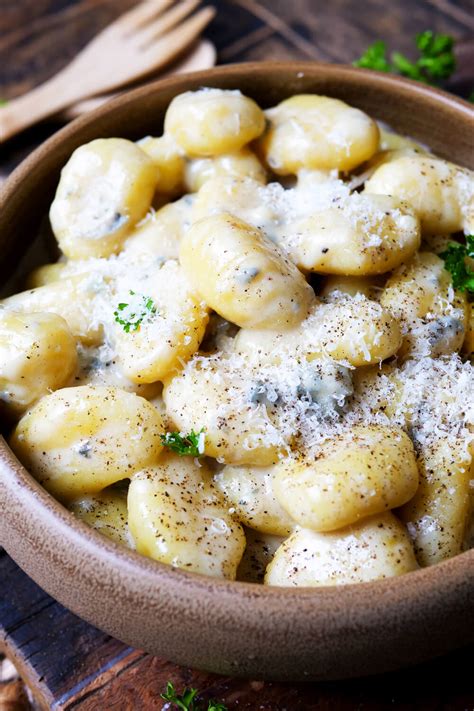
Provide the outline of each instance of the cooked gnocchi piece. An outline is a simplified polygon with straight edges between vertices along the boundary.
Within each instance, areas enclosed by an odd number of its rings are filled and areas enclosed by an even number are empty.
[[[314,95],[298,95],[287,99],[264,113],[270,124],[259,142],[259,149],[272,171],[280,175],[295,174],[302,168],[329,170],[351,170],[370,158],[377,151],[379,143],[379,130],[376,123],[365,113],[331,97]]]
[[[151,261],[158,263],[162,260],[177,259],[179,255],[179,245],[186,230],[190,227],[192,220],[191,216],[193,204],[192,196],[187,195],[174,202],[167,204],[157,211],[149,214],[130,234],[124,244],[122,255],[129,255],[132,259],[145,255],[149,257]]]
[[[60,316],[67,324],[73,336],[86,345],[96,345],[101,343],[103,339],[103,323],[96,318],[95,307],[98,295],[107,288],[107,279],[99,274],[89,274],[85,273],[52,281],[33,289],[19,293],[2,300],[0,304],[7,308],[26,314],[30,313],[45,312]]]
[[[443,259],[430,252],[419,252],[407,263],[401,266],[388,280],[380,297],[380,304],[390,311],[400,322],[405,332],[400,354],[406,356],[417,352],[425,355],[438,356],[447,355],[461,349],[468,327],[468,304],[466,294],[453,289],[451,276],[444,266]]]
[[[170,135],[164,135],[159,138],[155,138],[147,136],[136,144],[152,159],[157,172],[156,177],[156,190],[160,193],[173,197],[178,195],[184,191],[184,179],[186,162],[182,151],[175,142]]]
[[[317,357],[328,356],[336,360],[346,361],[353,366],[362,366],[380,362],[393,355],[398,351],[402,338],[400,328],[397,321],[388,310],[360,295],[352,298],[336,294],[334,299],[322,304],[316,304],[300,327],[284,331],[267,331],[242,328],[235,338],[235,348],[239,352],[256,354],[259,359],[266,361],[279,360],[283,357],[304,357],[310,360]]]
[[[322,532],[332,531],[356,523],[361,519],[399,507],[414,497],[418,488],[419,478],[415,454],[411,440],[401,429],[369,425],[360,425],[321,446],[317,459],[288,459],[276,465],[272,478],[272,491],[278,503],[300,526]],[[268,533],[279,533],[269,529]]]
[[[294,520],[287,514],[287,507],[280,504],[274,493],[274,467],[252,467],[248,466],[227,466],[213,478],[215,483],[224,496],[229,505],[235,510],[235,514],[239,521],[248,527],[264,533],[282,536],[288,536],[296,525]]]
[[[420,232],[418,219],[408,204],[390,196],[378,195],[360,195],[356,193],[333,207],[314,211],[312,215],[283,226],[281,244],[290,257],[300,268],[325,274],[364,276],[383,274],[398,266],[414,254],[420,245]]]
[[[0,401],[3,409],[10,415],[20,414],[43,396],[68,384],[76,372],[78,362],[76,342],[66,322],[58,315],[46,313],[23,313],[2,309],[0,313]]]
[[[33,270],[27,277],[25,281],[25,286],[26,290],[31,290],[59,280],[65,277],[67,273],[66,263],[59,262],[58,263],[48,264],[39,267]]]
[[[156,170],[152,161],[138,146],[120,137],[95,140],[76,149],[63,170],[56,194],[50,210],[51,226],[63,253],[70,259],[81,259],[89,257],[106,257],[119,251],[127,234],[145,215],[150,208],[156,184]]]
[[[185,234],[180,247],[180,262],[189,280],[206,303],[223,317],[241,327],[260,328],[290,328],[303,320],[315,295],[301,273],[259,230],[229,214],[223,213],[197,221]],[[207,268],[210,264],[214,265],[212,271]]]
[[[203,88],[174,97],[166,111],[163,135],[140,139],[100,138],[76,149],[64,167],[49,215],[61,253],[58,263],[34,267],[25,280],[27,290],[0,300],[0,413],[11,428],[10,446],[36,479],[80,519],[109,538],[155,560],[191,572],[251,583],[284,586],[322,586],[366,582],[406,573],[445,560],[474,545],[472,473],[473,407],[472,236],[474,229],[474,172],[431,155],[430,148],[399,134],[358,109],[332,97],[310,94],[291,96],[265,111],[241,91]]]
[[[139,395],[147,400],[153,400],[161,394],[162,386],[161,382],[149,383],[136,383],[126,376],[115,353],[110,344],[104,344],[97,347],[78,346],[79,366],[73,381],[74,386],[88,385],[113,387]]]
[[[192,193],[197,192],[209,180],[222,180],[222,178],[241,179],[250,179],[265,184],[267,177],[265,169],[255,154],[249,148],[244,148],[239,151],[220,155],[213,158],[200,158],[189,160],[185,168],[185,188]]]
[[[452,233],[465,229],[470,232],[474,227],[474,173],[432,156],[408,155],[388,162],[380,166],[365,184],[365,192],[388,195],[395,195],[413,206],[420,219],[423,234]]]
[[[377,301],[383,289],[384,277],[365,277],[337,275],[330,275],[325,278],[319,293],[322,298],[328,297],[331,298],[337,292],[353,297],[360,294],[373,301]]]
[[[128,528],[127,492],[110,487],[97,494],[85,496],[71,501],[68,505],[69,510],[79,519],[105,536],[116,542],[131,548],[134,547]]]
[[[201,219],[211,217],[223,213],[232,215],[263,231],[270,240],[277,241],[276,226],[282,219],[280,205],[277,200],[272,199],[270,191],[276,188],[276,194],[279,198],[284,196],[284,192],[279,184],[272,184],[266,188],[255,179],[247,178],[232,178],[227,176],[220,178],[211,178],[205,182],[196,194],[193,210],[193,221],[196,222]]]
[[[44,397],[21,418],[10,439],[10,446],[27,468],[48,491],[61,500],[66,501],[84,494],[93,494],[116,482],[130,477],[134,472],[154,463],[162,449],[161,435],[164,431],[162,418],[154,407],[141,397],[118,388],[98,386],[79,386],[59,390]]]
[[[406,136],[398,134],[390,129],[388,126],[378,121],[378,123],[380,134],[380,151],[390,151],[407,149],[417,153],[429,153],[427,147],[412,139]]]
[[[285,442],[276,429],[269,414],[252,401],[252,393],[242,368],[234,367],[231,361],[217,357],[206,360],[200,357],[191,360],[178,375],[165,380],[163,396],[168,416],[175,427],[181,432],[205,430],[205,454],[230,464],[253,464],[259,466],[265,466],[275,462]],[[239,400],[239,408],[234,407],[237,396]]]
[[[235,579],[237,569],[245,548],[245,536],[242,528],[232,517],[213,485],[209,473],[204,466],[199,466],[192,460],[185,461],[176,455],[167,454],[154,466],[143,469],[132,476],[128,494],[128,513],[130,530],[138,551],[154,559],[188,571],[201,573],[211,576]]]
[[[421,566],[429,566],[455,556],[461,552],[465,532],[467,527],[470,508],[470,491],[473,474],[472,457],[462,441],[452,443],[445,439],[438,439],[419,456],[420,478],[420,486],[414,497],[400,509],[401,518],[406,524],[414,545],[416,556]]]
[[[355,525],[328,533],[322,533],[300,527],[278,548],[272,561],[267,568],[264,581],[266,585],[312,587],[367,582],[403,574],[418,569],[417,563],[407,531],[402,524],[393,514],[388,512],[362,521]]]
[[[116,352],[124,374],[135,383],[151,383],[161,381],[190,358],[197,349],[204,335],[208,319],[208,312],[198,296],[193,293],[180,266],[175,261],[169,261],[150,274],[144,294],[128,291],[118,298],[118,314],[113,335]],[[127,329],[129,323],[134,324]]]
[[[194,92],[190,91],[175,97],[168,108],[165,118],[165,132],[171,135],[187,156],[194,157],[216,156],[239,150],[262,133],[265,126],[265,117],[262,111],[254,101],[237,91],[204,88]]]

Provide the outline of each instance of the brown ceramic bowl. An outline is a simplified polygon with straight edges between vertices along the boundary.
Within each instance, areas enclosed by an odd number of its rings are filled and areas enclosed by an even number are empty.
[[[37,484],[2,441],[0,448],[0,542],[11,556],[40,586],[79,616],[125,642],[176,662],[225,674],[287,680],[332,679],[385,671],[424,660],[474,640],[474,549],[441,564],[400,577],[373,583],[330,588],[282,589],[218,580],[177,570],[145,558],[109,541],[76,519]],[[51,201],[61,168],[76,147],[97,137],[118,136],[133,138],[160,133],[166,107],[176,94],[203,86],[240,89],[266,107],[298,92],[318,92],[343,99],[430,146],[439,155],[474,169],[474,110],[468,104],[439,91],[393,77],[346,67],[305,63],[261,64],[222,67],[188,76],[178,76],[129,93],[66,127],[45,143],[18,168],[7,183],[0,200],[0,242],[4,274],[13,270],[17,257],[27,247]]]

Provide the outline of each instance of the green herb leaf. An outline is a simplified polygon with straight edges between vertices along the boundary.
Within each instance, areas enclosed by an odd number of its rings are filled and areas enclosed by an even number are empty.
[[[354,67],[366,68],[384,72],[388,72],[392,71],[392,68],[386,57],[386,46],[385,42],[378,40],[368,47],[367,49],[359,59],[353,62]]]
[[[412,61],[399,52],[392,52],[389,62],[386,55],[386,45],[384,41],[378,40],[368,48],[361,58],[353,62],[354,66],[362,67],[382,71],[396,73],[424,83],[435,84],[451,76],[457,66],[454,53],[454,40],[450,35],[436,34],[429,29],[416,36],[415,43],[420,55],[417,60]]]
[[[4,99],[0,98],[0,107],[6,106],[8,103],[8,101]]]
[[[175,690],[174,686],[170,681],[167,684],[166,692],[160,696],[166,701],[173,704],[182,711],[197,711],[194,706],[194,699],[198,691],[194,688],[188,689],[186,687],[182,695],[178,695]]]
[[[193,430],[188,434],[177,432],[169,432],[161,436],[161,440],[163,445],[180,456],[190,455],[188,456],[198,457],[204,455],[204,442],[205,440],[204,429],[201,429],[198,433]]]
[[[422,81],[426,83],[426,79],[417,63],[412,62],[399,52],[393,52],[391,56],[394,68],[400,75],[405,76],[414,80]]]
[[[447,250],[439,255],[445,262],[445,268],[451,273],[453,286],[461,291],[468,291],[474,293],[474,270],[466,263],[466,259],[474,259],[474,235],[467,235],[465,245],[455,242],[450,243]]]
[[[205,438],[204,428],[198,432],[191,430],[190,434],[185,434],[182,432],[168,432],[164,435],[160,435],[162,444],[173,452],[175,452],[181,457],[188,455],[192,457],[201,457],[204,453],[204,442]]]
[[[117,309],[114,313],[115,321],[123,326],[123,330],[127,333],[139,330],[140,326],[144,319],[149,319],[156,314],[157,310],[152,298],[144,295],[136,294],[134,291],[130,290],[128,295],[139,298],[133,300],[132,303],[121,302],[117,305]]]
[[[474,103],[474,90],[472,91],[471,91],[467,98],[467,101],[473,103]]]
[[[185,688],[183,694],[179,695],[177,694],[173,684],[169,681],[167,684],[166,693],[161,694],[161,698],[170,703],[182,711],[200,711],[199,707],[195,705],[195,697],[197,694],[197,690],[193,688],[189,689]],[[223,704],[209,700],[207,711],[228,711],[227,707]]]

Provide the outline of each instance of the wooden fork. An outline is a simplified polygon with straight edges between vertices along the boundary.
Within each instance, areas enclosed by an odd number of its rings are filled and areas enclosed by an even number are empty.
[[[213,67],[216,61],[216,48],[209,40],[201,39],[181,58],[159,73],[160,78],[164,78],[173,74],[185,73],[203,70]],[[59,119],[66,121],[71,120],[91,111],[119,95],[120,92],[113,92],[103,95],[98,95],[83,100],[68,107],[60,114]],[[150,76],[150,80],[156,78]]]
[[[0,140],[4,141],[29,126],[83,99],[112,90],[138,79],[169,63],[197,38],[216,12],[213,7],[205,7],[189,17],[201,0],[184,0],[176,3],[172,0],[145,0],[113,22],[84,47],[74,60],[51,79],[24,95],[9,102],[0,109]]]

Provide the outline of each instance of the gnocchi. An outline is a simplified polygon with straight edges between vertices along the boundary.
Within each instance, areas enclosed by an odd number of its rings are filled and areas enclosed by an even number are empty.
[[[155,560],[189,572],[255,584],[310,587],[368,582],[402,574],[449,559],[472,545],[473,317],[464,271],[471,267],[460,232],[474,232],[474,173],[430,154],[430,150],[337,98],[312,94],[292,96],[265,110],[238,90],[203,88],[174,97],[166,111],[163,134],[135,141],[102,137],[76,149],[64,166],[50,211],[50,222],[61,253],[56,264],[34,265],[21,292],[0,300],[0,411],[10,429],[9,445],[40,484],[94,531]]]
[[[97,494],[85,496],[71,501],[68,506],[69,510],[78,518],[105,536],[116,542],[131,548],[134,547],[130,535],[128,527],[127,495],[122,491],[110,487]]]
[[[184,461],[177,456],[168,454],[154,466],[135,473],[132,477],[128,493],[128,505],[130,530],[138,551],[155,559],[186,570],[231,579],[235,579],[237,568],[245,547],[245,538],[242,527],[235,522],[216,492],[206,471],[191,460]]]
[[[353,194],[350,198],[334,207],[315,212],[310,216],[284,226],[281,243],[291,258],[300,268],[325,274],[358,275],[370,276],[388,272],[401,264],[414,254],[420,245],[420,232],[418,220],[408,204],[389,196]]]
[[[150,207],[156,185],[155,169],[152,160],[134,144],[121,138],[98,139],[76,149],[63,170],[54,201],[51,206],[50,215],[51,226],[62,251],[68,258],[106,257],[119,251],[129,230],[144,217]]]
[[[79,386],[59,390],[44,397],[21,418],[10,439],[11,447],[40,483],[58,498],[66,501],[82,494],[95,493],[116,482],[127,478],[135,471],[155,462],[162,448],[160,435],[164,433],[163,421],[157,410],[143,398],[118,388],[99,386]],[[134,432],[133,438],[128,437],[131,427]]]
[[[354,426],[350,431],[323,445],[316,460],[287,460],[277,465],[273,480],[274,495],[279,503],[300,526],[321,532],[336,530],[357,522],[361,519],[399,507],[414,497],[418,488],[418,470],[413,446],[408,436],[401,429],[373,426]]]
[[[301,356],[311,360],[316,357],[329,356],[334,359],[346,361],[353,366],[361,366],[380,362],[397,353],[402,341],[401,331],[398,323],[389,310],[359,294],[352,299],[336,293],[324,303],[316,304],[300,327],[284,331],[266,331],[254,329],[241,329],[235,339],[236,351],[256,354],[260,360],[280,360],[283,354],[289,357]]]
[[[174,98],[167,110],[165,118],[165,133],[171,136],[188,156],[197,157],[217,156],[239,150],[262,133],[265,126],[265,118],[263,112],[253,100],[237,91],[229,91],[205,88],[194,92],[187,92]]]
[[[198,191],[209,180],[219,180],[223,178],[238,179],[249,179],[263,184],[266,183],[266,171],[256,155],[249,148],[244,148],[237,152],[220,155],[214,158],[200,158],[189,161],[185,168],[185,188],[192,193]]]
[[[259,230],[229,214],[223,214],[205,218],[193,224],[186,234],[180,246],[180,261],[188,278],[206,303],[223,317],[241,327],[260,328],[271,328],[277,325],[287,329],[304,319],[312,300],[312,290],[296,267]],[[209,272],[206,266],[213,263],[214,270]]]
[[[365,185],[365,191],[376,194],[395,195],[411,204],[420,218],[422,231],[427,234],[450,233],[474,227],[474,174],[447,162],[430,156],[410,155],[400,157],[379,167]]]
[[[43,396],[68,384],[76,372],[78,361],[76,342],[66,322],[58,315],[46,313],[20,313],[2,309],[0,313],[0,401],[9,414],[20,414]]]
[[[331,97],[311,95],[299,95],[287,99],[276,106],[266,111],[269,126],[261,139],[259,149],[270,167],[276,173],[282,175],[295,173],[302,168],[326,170],[351,170],[373,156],[379,146],[379,130],[377,124],[363,112]]]
[[[266,571],[265,583],[269,585],[284,586],[300,586],[311,587],[366,582],[403,574],[417,569],[418,565],[406,530],[393,514],[386,513],[365,520],[353,526],[329,533],[320,533],[307,529],[299,528],[280,545]]]
[[[287,514],[286,507],[282,506],[277,499],[274,492],[274,467],[227,466],[215,476],[215,483],[235,511],[237,518],[248,527],[263,533],[284,536],[288,536],[291,532],[295,525],[295,521]]]
[[[405,356],[416,352],[434,356],[448,355],[461,349],[468,327],[468,304],[466,294],[453,289],[450,274],[444,267],[443,259],[430,252],[419,252],[408,262],[399,268],[388,280],[380,298],[380,303],[398,319],[404,328],[405,333],[400,354]]]
[[[184,179],[186,162],[181,150],[169,134],[156,138],[148,136],[138,142],[138,146],[151,158],[156,168],[157,173],[156,182],[156,189],[158,192],[172,197],[179,194],[182,190]]]

